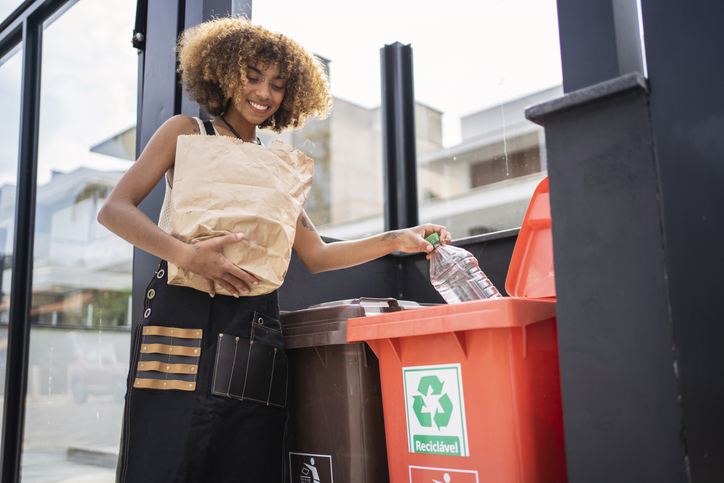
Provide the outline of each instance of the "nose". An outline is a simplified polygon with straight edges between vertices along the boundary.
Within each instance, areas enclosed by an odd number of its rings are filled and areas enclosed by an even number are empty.
[[[267,100],[271,98],[271,87],[268,81],[264,80],[258,84],[257,91],[257,96],[259,96],[260,100]]]

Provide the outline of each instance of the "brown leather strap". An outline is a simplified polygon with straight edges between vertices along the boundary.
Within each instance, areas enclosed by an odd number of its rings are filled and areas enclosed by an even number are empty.
[[[134,388],[144,388],[164,390],[171,390],[194,391],[196,386],[195,382],[172,380],[166,380],[148,379],[136,378],[134,382]]]
[[[189,339],[201,339],[203,332],[201,329],[183,329],[170,327],[156,326],[148,326],[143,328],[143,335],[156,335]]]
[[[194,347],[160,344],[142,344],[141,349],[141,353],[155,353],[173,355],[199,357],[202,350],[198,347]]]
[[[166,373],[183,374],[196,374],[198,370],[198,366],[189,364],[170,364],[157,361],[142,361],[138,363],[138,371],[157,371]]]

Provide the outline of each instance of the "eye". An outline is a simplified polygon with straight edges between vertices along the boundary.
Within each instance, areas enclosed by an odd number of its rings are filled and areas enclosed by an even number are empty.
[[[248,81],[254,83],[260,82],[259,81],[259,79],[254,77],[247,76]]]
[[[278,85],[272,84],[272,87],[277,90],[281,90],[285,89],[285,85]]]

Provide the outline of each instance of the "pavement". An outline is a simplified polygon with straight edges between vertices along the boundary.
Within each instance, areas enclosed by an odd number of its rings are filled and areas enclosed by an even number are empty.
[[[115,483],[115,473],[111,474],[110,476],[104,473],[97,473],[84,476],[73,477],[68,479],[60,480],[60,483]]]
[[[67,454],[59,453],[30,453],[24,452],[21,473],[21,482],[26,483],[115,483],[115,469],[102,467],[90,464],[84,464],[68,461]]]
[[[90,396],[84,404],[75,404],[69,395],[28,397],[26,405],[26,419],[21,467],[21,482],[26,483],[114,483],[123,405],[122,401],[104,396]]]

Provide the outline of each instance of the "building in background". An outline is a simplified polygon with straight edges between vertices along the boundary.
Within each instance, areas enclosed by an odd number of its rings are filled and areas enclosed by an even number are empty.
[[[442,113],[418,103],[416,109],[418,188],[421,221],[443,224],[458,238],[519,227],[532,193],[547,169],[542,128],[524,119],[524,107],[561,96],[562,88],[556,87],[465,116],[461,119],[462,143],[449,148],[442,148]],[[33,324],[75,326],[129,326],[129,307],[133,252],[128,244],[94,221],[100,206],[124,172],[80,168],[68,173],[55,172],[51,180],[38,188],[37,201],[33,307],[31,313]],[[306,210],[322,235],[343,239],[352,239],[383,231],[383,188],[380,107],[370,109],[336,98],[329,119],[310,121],[303,129],[279,134],[261,130],[260,136],[266,145],[277,139],[296,146],[315,160],[315,177]],[[13,185],[5,185],[0,192],[0,247],[11,254],[15,190]],[[135,142],[135,127],[89,148],[94,152],[132,161]],[[6,321],[11,268],[3,265],[1,320]]]
[[[105,327],[130,326],[129,311],[131,290],[132,252],[130,245],[96,222],[96,217],[102,203],[124,172],[116,171],[100,171],[87,168],[80,168],[68,173],[54,172],[51,181],[38,187],[37,198],[31,323],[39,325]],[[6,185],[1,188],[0,201],[0,232],[3,236],[0,246],[6,254],[12,252],[13,214],[15,210],[15,186]],[[2,302],[0,306],[0,322],[8,321],[8,299],[12,268],[4,256],[5,262],[2,274]]]
[[[546,172],[545,141],[542,128],[525,119],[523,108],[561,96],[562,88],[558,86],[471,114],[461,119],[462,141],[458,146],[442,148],[442,112],[420,104],[415,104],[420,221],[446,225],[457,238],[510,229],[519,227],[533,191]],[[383,188],[380,108],[370,109],[336,98],[333,111],[327,120],[311,122],[301,130],[279,134],[262,131],[260,136],[266,144],[277,138],[298,147],[315,160],[315,178],[306,209],[321,234],[334,238],[353,239],[383,231]]]

